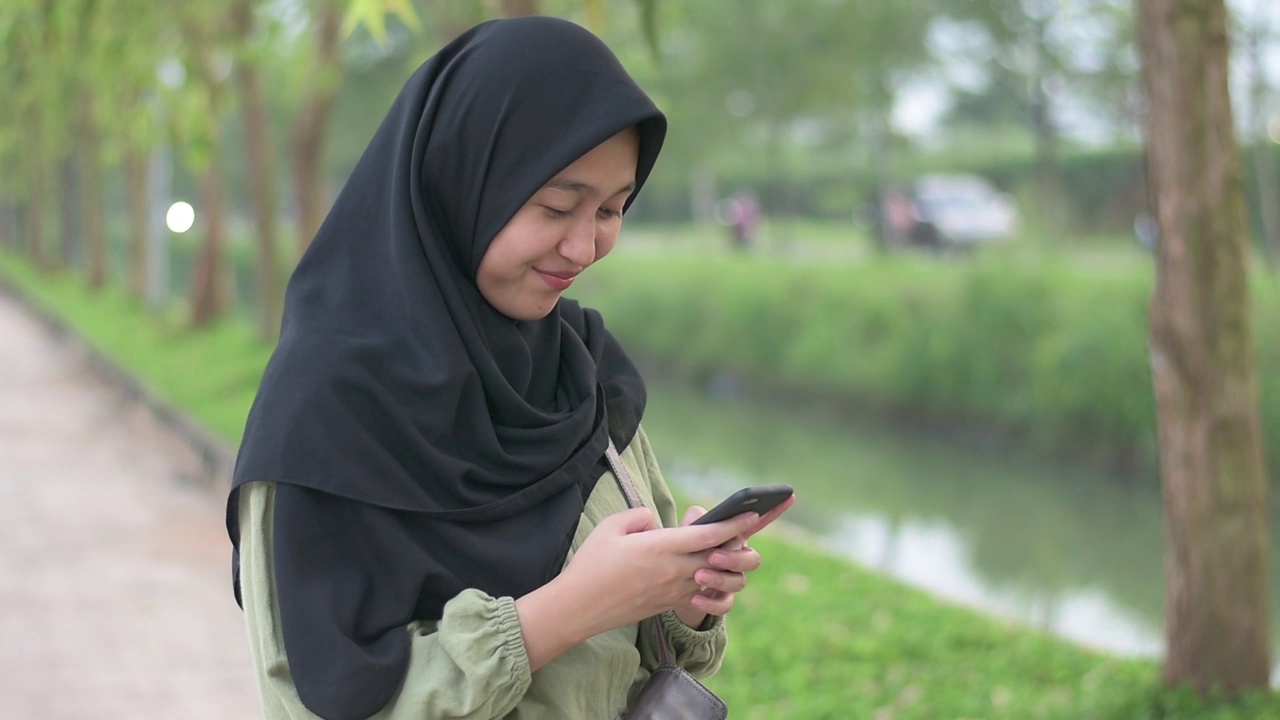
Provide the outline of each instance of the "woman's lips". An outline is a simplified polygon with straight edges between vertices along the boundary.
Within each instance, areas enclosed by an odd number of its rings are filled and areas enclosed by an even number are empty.
[[[535,269],[550,288],[556,291],[564,291],[570,287],[578,273],[576,272],[549,272]]]

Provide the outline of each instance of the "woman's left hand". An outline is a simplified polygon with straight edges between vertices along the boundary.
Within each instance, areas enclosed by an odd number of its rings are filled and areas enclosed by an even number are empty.
[[[706,567],[697,570],[693,578],[700,588],[689,596],[688,605],[676,608],[676,613],[685,624],[691,627],[699,627],[705,620],[707,615],[725,615],[732,609],[737,594],[746,587],[746,574],[757,569],[761,563],[761,555],[748,545],[748,538],[766,527],[785,512],[796,501],[793,495],[780,505],[758,519],[748,531],[732,539],[721,546],[703,552]],[[681,526],[687,526],[707,512],[703,507],[692,506],[685,513]]]

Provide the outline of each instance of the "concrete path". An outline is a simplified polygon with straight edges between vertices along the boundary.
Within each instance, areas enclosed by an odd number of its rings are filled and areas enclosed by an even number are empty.
[[[229,589],[229,544],[225,537],[221,491],[200,485],[201,458],[144,410],[90,372],[86,354],[74,343],[59,340],[10,297],[0,292],[0,720],[200,720],[260,718],[242,618]]]

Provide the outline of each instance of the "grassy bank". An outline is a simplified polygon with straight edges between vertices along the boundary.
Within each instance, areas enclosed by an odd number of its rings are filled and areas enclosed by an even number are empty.
[[[756,541],[767,559],[734,610],[732,648],[723,671],[709,683],[730,702],[735,720],[774,718],[1014,719],[1043,718],[1117,720],[1139,719],[1238,720],[1280,717],[1280,697],[1256,694],[1233,701],[1201,701],[1186,693],[1158,690],[1156,666],[1153,662],[1115,659],[1030,631],[1018,629],[950,605],[774,534]],[[206,333],[190,333],[175,323],[146,313],[118,294],[89,295],[76,280],[42,278],[10,256],[0,253],[0,274],[33,301],[65,321],[115,363],[141,377],[161,395],[234,444],[270,349],[254,340],[250,328],[230,323]]]
[[[187,329],[184,317],[151,314],[115,287],[94,295],[77,278],[44,276],[0,249],[0,274],[29,298],[62,319],[113,363],[139,377],[164,400],[187,412],[221,438],[237,442],[271,348],[257,339],[250,324],[228,321],[199,334]]]
[[[785,262],[769,257],[671,253],[648,249],[619,253],[596,266],[574,286],[578,298],[602,311],[612,329],[629,346],[696,374],[728,370],[749,378],[867,408],[932,421],[991,428],[1032,446],[1087,455],[1129,466],[1152,464],[1155,457],[1154,410],[1146,347],[1146,313],[1152,278],[1149,263],[1076,262],[1022,257],[952,261],[915,257],[840,263]],[[1264,426],[1268,447],[1280,449],[1280,327],[1268,319],[1280,316],[1280,287],[1260,277],[1254,292]]]
[[[1111,720],[1280,717],[1280,697],[1257,695],[1234,702],[1204,702],[1187,693],[1157,690],[1157,667],[1151,662],[1107,658],[1036,633],[1011,627],[955,607],[793,543],[769,536],[753,542],[767,559],[734,609],[731,648],[722,671],[709,685],[729,702],[734,720],[777,718],[1012,719],[1054,718]]]

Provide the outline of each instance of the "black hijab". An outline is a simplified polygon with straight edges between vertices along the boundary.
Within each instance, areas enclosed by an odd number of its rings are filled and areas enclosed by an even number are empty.
[[[572,23],[540,16],[483,23],[445,47],[410,77],[344,188],[288,285],[280,342],[267,368],[245,428],[227,509],[229,536],[238,543],[238,489],[248,481],[276,482],[274,570],[286,651],[299,697],[314,713],[329,718],[364,718],[383,708],[403,682],[409,651],[408,622],[440,618],[444,604],[467,587],[516,598],[544,584],[560,570],[586,499],[601,473],[609,435],[622,448],[634,437],[644,407],[645,389],[636,369],[595,313],[563,298],[543,320],[520,322],[501,315],[483,299],[474,283],[478,266],[492,239],[533,193],[569,164],[621,130],[635,125],[640,136],[637,189],[649,175],[665,134],[666,120],[601,41]]]

